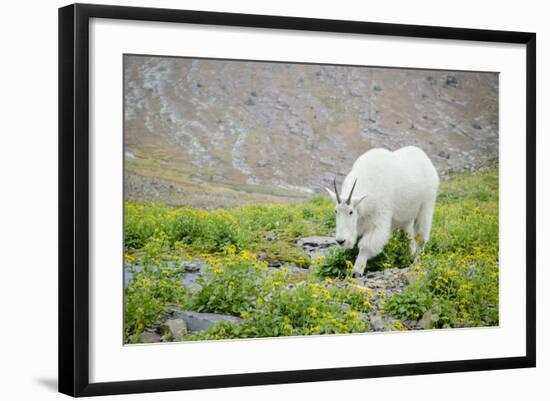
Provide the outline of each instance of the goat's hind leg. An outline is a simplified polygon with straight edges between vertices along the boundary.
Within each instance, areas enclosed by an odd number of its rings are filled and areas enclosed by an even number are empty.
[[[415,257],[414,263],[416,263],[420,254],[423,250],[425,245],[428,241],[430,237],[433,215],[435,204],[435,200],[433,200],[423,204],[418,215],[415,220],[414,227],[415,232],[420,238],[420,248]]]
[[[418,249],[416,239],[415,231],[414,226],[415,226],[414,221],[415,220],[412,220],[406,224],[403,228],[403,230],[406,234],[409,240],[409,246],[411,255],[415,257],[416,260],[416,258]]]
[[[421,208],[415,220],[415,232],[420,236],[421,240],[422,246],[426,244],[429,241],[431,229],[434,210],[435,204],[435,199],[433,199],[424,203]]]

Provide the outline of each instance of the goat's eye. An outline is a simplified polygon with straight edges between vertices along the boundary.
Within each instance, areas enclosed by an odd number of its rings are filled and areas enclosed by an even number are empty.
[[[352,215],[353,213],[353,211],[351,211],[350,210],[349,215]]]
[[[335,213],[337,213],[337,210],[335,210]]]

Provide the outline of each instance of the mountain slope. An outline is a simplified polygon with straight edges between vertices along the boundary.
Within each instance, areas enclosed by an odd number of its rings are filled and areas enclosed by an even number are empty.
[[[128,199],[208,207],[237,205],[242,203],[306,197],[321,191],[336,175],[340,181],[357,157],[368,149],[381,146],[394,149],[407,145],[417,145],[428,153],[441,174],[471,168],[498,155],[498,74],[482,73],[372,68],[155,57],[125,56],[125,194]]]

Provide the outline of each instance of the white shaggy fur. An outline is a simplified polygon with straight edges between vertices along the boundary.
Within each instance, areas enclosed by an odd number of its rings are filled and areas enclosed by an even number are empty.
[[[371,149],[358,158],[343,183],[339,203],[335,193],[326,188],[336,205],[336,241],[345,248],[351,248],[358,242],[359,252],[352,271],[353,276],[362,275],[368,260],[380,253],[390,238],[392,229],[396,227],[403,229],[411,239],[410,248],[413,255],[417,254],[417,236],[419,236],[423,246],[429,239],[433,214],[439,182],[438,174],[427,155],[419,147],[407,146],[393,152],[380,148]],[[350,202],[346,203],[355,180],[357,180]]]

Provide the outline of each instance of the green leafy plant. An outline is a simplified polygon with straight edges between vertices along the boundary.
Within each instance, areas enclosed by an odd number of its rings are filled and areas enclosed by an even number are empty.
[[[124,330],[127,341],[131,343],[140,342],[141,336],[146,326],[155,323],[158,319],[161,312],[166,311],[166,303],[176,303],[183,305],[187,303],[189,299],[189,295],[186,289],[181,283],[182,271],[165,266],[153,266],[151,265],[144,268],[140,271],[134,271],[134,276],[124,291]]]
[[[498,265],[492,255],[480,251],[472,255],[465,255],[453,254],[442,256],[427,256],[419,267],[420,277],[401,294],[397,294],[387,302],[386,307],[393,315],[404,319],[417,320],[430,310],[430,321],[426,323],[432,328],[449,327],[469,327],[497,325],[499,296],[498,291]]]
[[[408,236],[401,230],[394,229],[392,237],[381,253],[367,262],[367,269],[373,271],[391,267],[405,267],[410,265],[413,261],[413,257],[410,252]],[[329,250],[326,255],[319,257],[316,264],[317,272],[321,277],[334,277],[341,278],[345,277],[349,274],[358,254],[357,246],[351,249],[346,249],[334,247]]]
[[[200,289],[194,294],[191,307],[200,312],[211,312],[231,314],[239,316],[243,312],[255,309],[257,297],[262,293],[267,274],[266,264],[256,260],[256,256],[246,251],[236,254],[234,248],[228,248],[227,254],[222,259],[211,260],[212,265],[207,271],[206,276],[201,278],[198,282]]]
[[[181,241],[185,243],[192,244],[200,249],[215,250],[221,250],[230,245],[235,246],[238,250],[245,246],[247,240],[238,223],[236,218],[227,212],[221,211],[208,212],[192,210],[180,210],[173,223],[172,230],[172,236],[175,241]]]
[[[322,334],[334,334],[364,332],[368,327],[368,319],[349,305],[345,305],[341,299],[333,299],[334,290],[330,290],[321,283],[309,282],[303,282],[296,286],[290,288],[282,284],[281,280],[276,280],[269,291],[257,302],[255,311],[240,314],[245,320],[241,323],[219,323],[203,333],[198,333],[186,340],[230,338],[252,338],[286,336]],[[365,310],[368,306],[363,294],[358,293],[357,298],[353,297],[355,303],[361,298],[361,308]]]
[[[354,261],[358,254],[358,248],[356,247],[352,249],[347,249],[332,247],[326,254],[317,258],[316,263],[316,271],[320,276],[325,277],[343,278],[349,275]]]

